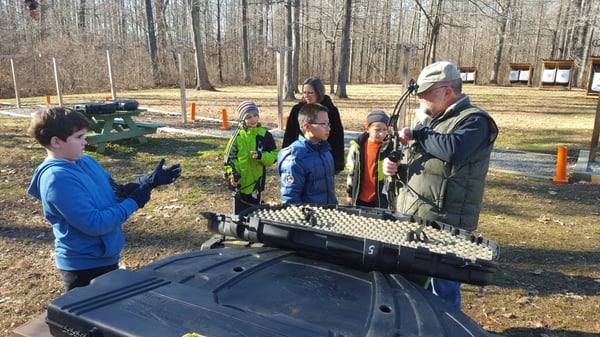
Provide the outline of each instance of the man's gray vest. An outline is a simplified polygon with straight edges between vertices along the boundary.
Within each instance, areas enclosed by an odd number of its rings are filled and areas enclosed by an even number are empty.
[[[439,118],[433,120],[430,127],[438,133],[450,133],[463,119],[472,114],[484,115],[488,119],[489,129],[489,137],[487,147],[471,156],[466,161],[452,164],[439,159],[425,152],[419,144],[413,141],[410,145],[404,148],[404,156],[402,170],[407,169],[406,176],[408,181],[399,189],[396,206],[396,211],[417,216],[427,220],[437,220],[453,226],[469,230],[473,230],[477,228],[490,156],[498,131],[496,124],[487,112],[471,105],[466,98],[452,110],[447,111]]]

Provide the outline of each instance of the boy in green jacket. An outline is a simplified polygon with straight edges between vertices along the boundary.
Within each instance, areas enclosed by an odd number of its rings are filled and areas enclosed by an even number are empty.
[[[261,193],[264,189],[266,178],[266,167],[276,162],[278,153],[273,136],[259,122],[259,109],[253,101],[243,101],[237,108],[239,115],[239,128],[230,139],[226,148],[225,155],[224,173],[230,185],[234,191],[233,208],[233,213],[238,214],[251,206],[260,204],[261,198]]]

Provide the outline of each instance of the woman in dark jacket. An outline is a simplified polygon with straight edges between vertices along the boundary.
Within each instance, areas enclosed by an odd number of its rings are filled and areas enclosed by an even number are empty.
[[[331,126],[329,138],[327,139],[330,144],[335,166],[335,172],[336,174],[343,170],[345,165],[344,146],[344,133],[339,111],[329,96],[325,94],[325,88],[321,80],[316,77],[309,77],[302,83],[302,101],[293,106],[288,117],[283,140],[282,148],[285,148],[298,139],[300,132],[300,128],[298,122],[298,113],[301,107],[308,103],[319,103],[327,107],[329,111],[328,115]]]

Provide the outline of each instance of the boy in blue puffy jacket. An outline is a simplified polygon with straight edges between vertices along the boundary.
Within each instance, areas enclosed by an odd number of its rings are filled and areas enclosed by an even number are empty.
[[[336,195],[334,181],[335,167],[330,145],[327,141],[331,127],[326,107],[317,103],[311,103],[303,106],[300,110],[298,116],[298,122],[301,127],[302,134],[289,146],[280,151],[278,157],[278,172],[280,176],[281,197],[283,203],[291,204],[310,203],[326,205],[338,203]]]
[[[89,120],[82,114],[74,110],[60,107],[42,109],[33,115],[28,131],[46,151],[47,156],[34,172],[28,193],[41,201],[46,219],[51,223],[55,240],[55,262],[62,276],[64,289],[68,291],[74,288],[88,285],[93,278],[118,268],[120,254],[125,242],[122,226],[132,213],[141,208],[150,200],[151,191],[154,187],[172,183],[178,178],[182,168],[177,164],[163,169],[163,158],[152,173],[138,178],[137,182],[124,185],[118,184],[111,176],[94,158],[83,153],[86,144],[85,137],[89,127]]]

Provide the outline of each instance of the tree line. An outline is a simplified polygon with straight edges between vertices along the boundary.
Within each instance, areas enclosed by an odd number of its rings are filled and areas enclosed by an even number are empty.
[[[49,0],[39,1],[35,9],[22,0],[0,0],[0,98],[14,97],[12,72],[16,73],[20,95],[45,95],[55,91],[55,78],[59,78],[62,93],[92,92],[108,88],[107,61],[112,61],[112,74],[118,88],[128,89],[178,86],[181,72],[186,85],[206,90],[225,85],[276,84],[278,79],[277,55],[281,59],[286,99],[292,99],[298,92],[298,82],[311,75],[320,77],[338,97],[346,97],[346,83],[404,83],[408,77],[416,77],[423,66],[434,61],[447,60],[462,66],[476,68],[478,84],[508,84],[509,63],[531,63],[534,68],[534,85],[539,81],[542,60],[574,60],[574,87],[584,87],[587,82],[589,59],[600,54],[600,38],[597,31],[600,2],[589,0],[293,0],[75,0],[69,1]]]

